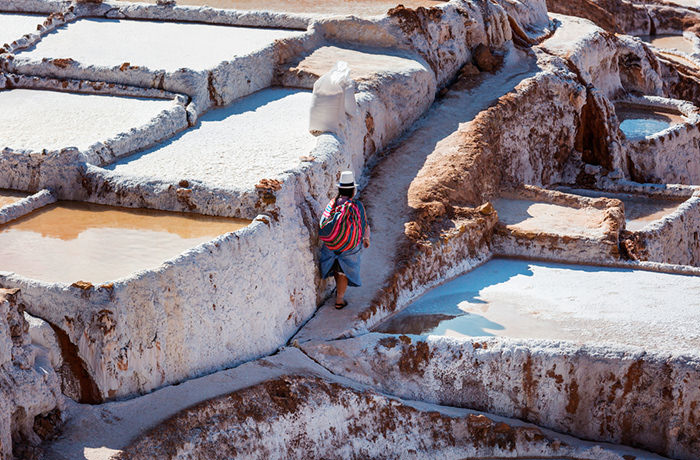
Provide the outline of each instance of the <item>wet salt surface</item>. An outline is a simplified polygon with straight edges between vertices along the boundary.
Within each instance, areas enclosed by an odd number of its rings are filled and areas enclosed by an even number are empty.
[[[499,198],[492,203],[498,213],[499,221],[508,226],[522,231],[537,232],[545,232],[561,234],[587,236],[598,236],[603,235],[603,227],[604,211],[591,208],[579,208],[549,203],[526,200]]]
[[[241,189],[251,188],[263,178],[271,178],[298,165],[302,156],[308,155],[315,146],[316,140],[308,131],[308,120],[311,97],[311,91],[283,88],[270,88],[241,99],[224,108],[209,111],[199,119],[197,126],[156,147],[123,159],[108,168],[120,173],[172,180],[197,180],[211,186]]]
[[[11,43],[20,38],[26,34],[37,33],[37,26],[45,21],[47,16],[42,15],[26,14],[0,13],[0,46]]]
[[[0,208],[9,205],[18,201],[24,198],[29,195],[27,193],[19,192],[10,190],[0,189]]]
[[[602,197],[618,199],[623,202],[625,211],[626,229],[633,231],[639,231],[651,223],[664,217],[672,213],[683,203],[684,199],[670,199],[654,198],[642,195],[603,192],[587,190],[563,190],[569,193],[591,197]]]
[[[115,207],[75,202],[60,202],[45,207],[17,220],[0,227],[0,271],[11,271],[28,278],[50,282],[72,283],[81,280],[96,284],[121,278],[141,270],[154,268],[189,249],[223,234],[237,230],[248,225],[251,221],[190,214]]]
[[[270,0],[263,1],[254,0],[178,0],[178,5],[208,6],[216,8],[297,13],[306,14],[339,14],[346,15],[351,14],[359,16],[369,16],[385,14],[388,10],[402,3],[406,8],[428,7],[437,6],[447,2],[436,0],[413,0],[403,1],[395,0],[391,1],[361,0]],[[134,1],[155,4],[156,0],[136,0]]]
[[[639,139],[651,136],[668,128],[674,125],[685,122],[680,113],[675,113],[664,111],[651,107],[638,106],[629,104],[616,104],[615,107],[617,116],[620,121],[620,128],[627,138],[634,139]]]
[[[301,31],[170,22],[100,19],[82,19],[59,28],[45,37],[33,48],[26,52],[20,53],[19,57],[28,57],[38,60],[45,58],[70,58],[83,64],[110,67],[119,66],[125,62],[135,66],[145,66],[152,70],[174,71],[183,68],[199,70],[212,69],[221,63],[262,49],[279,39],[300,35]]]
[[[146,99],[100,95],[92,95],[39,90],[13,89],[0,92],[0,150],[5,147],[21,150],[28,150],[39,152],[43,150],[55,150],[68,147],[76,147],[84,151],[96,142],[104,141],[148,123],[161,112],[171,107],[172,101],[168,100]]]
[[[606,342],[639,346],[647,349],[672,352],[681,350],[696,353],[700,350],[700,331],[697,326],[700,316],[700,277],[677,275],[636,270],[557,264],[505,259],[494,259],[486,264],[427,293],[407,308],[379,325],[375,330],[379,332],[453,336],[500,336],[518,338],[548,339],[600,344]]]
[[[667,34],[663,35],[658,35],[652,36],[648,35],[640,36],[638,37],[644,41],[660,49],[674,49],[685,53],[692,54],[695,52],[693,44],[690,40],[688,40],[681,35],[676,35]]]

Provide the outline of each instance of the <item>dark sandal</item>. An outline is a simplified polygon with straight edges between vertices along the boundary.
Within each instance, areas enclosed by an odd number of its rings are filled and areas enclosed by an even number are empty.
[[[341,303],[337,303],[335,304],[335,308],[339,310],[347,306],[348,304],[347,300],[345,300]]]

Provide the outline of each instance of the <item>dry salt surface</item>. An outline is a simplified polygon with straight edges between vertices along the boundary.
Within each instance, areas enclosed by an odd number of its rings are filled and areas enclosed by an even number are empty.
[[[301,156],[308,155],[317,142],[308,130],[308,120],[311,98],[311,91],[281,88],[271,88],[253,94],[237,101],[227,107],[210,111],[200,118],[197,126],[155,147],[124,159],[108,168],[124,174],[171,180],[196,180],[211,186],[225,188],[250,189],[263,178],[271,178],[298,165]]]
[[[650,224],[672,213],[685,201],[681,199],[671,199],[655,198],[638,194],[616,193],[579,189],[570,190],[565,188],[564,192],[590,197],[601,197],[618,199],[623,202],[626,222],[626,229],[632,231],[638,231]]]
[[[198,70],[212,69],[221,63],[263,49],[278,39],[301,35],[302,31],[211,25],[190,23],[100,19],[83,19],[62,26],[46,36],[33,48],[19,56],[40,60],[44,58],[70,58],[83,64],[110,67],[118,66],[126,62],[136,66],[144,66],[152,70],[174,71],[183,68]]]
[[[670,274],[638,270],[557,264],[505,259],[494,260],[427,293],[403,311],[380,324],[375,330],[380,332],[454,336],[497,336],[574,341],[578,343],[613,343],[637,346],[656,351],[698,353],[700,349],[700,277]]]
[[[401,4],[408,8],[427,7],[437,6],[447,2],[438,0],[412,0],[404,1],[396,0],[392,1],[360,0],[269,0],[262,1],[255,0],[178,0],[178,5],[208,6],[218,8],[245,10],[270,11],[306,14],[323,14],[369,16],[385,14],[389,9]],[[156,0],[134,0],[138,2],[156,3]]]
[[[97,142],[106,140],[148,123],[161,112],[172,107],[172,101],[164,100],[70,93],[40,90],[13,89],[0,92],[0,150],[5,147],[38,152],[44,149],[55,150],[67,147],[76,147],[83,151]]]
[[[415,60],[398,54],[394,55],[388,54],[386,50],[356,49],[332,46],[323,46],[315,50],[303,59],[293,68],[297,71],[307,72],[319,76],[331,70],[337,61],[344,61],[348,63],[350,69],[350,77],[354,80],[362,80],[371,78],[377,74],[382,74],[417,71],[421,71],[425,68]]]
[[[542,232],[562,234],[577,236],[586,236],[595,237],[604,235],[603,220],[605,211],[592,208],[579,208],[543,202],[537,202],[528,200],[500,198],[492,203],[498,213],[500,222],[514,229],[530,232]]]
[[[122,208],[75,202],[60,202],[45,207],[0,228],[0,271],[11,271],[28,278],[49,282],[63,282],[68,284],[81,280],[96,284],[117,279],[145,269],[151,269],[195,246],[248,225],[250,221],[180,213]]]
[[[0,13],[0,46],[11,43],[25,35],[31,33],[37,33],[37,26],[45,20],[47,16],[26,14]]]

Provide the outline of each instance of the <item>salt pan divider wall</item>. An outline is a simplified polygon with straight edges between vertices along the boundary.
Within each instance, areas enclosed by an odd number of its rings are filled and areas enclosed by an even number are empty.
[[[22,190],[35,191],[48,187],[54,190],[60,198],[64,198],[64,193],[74,187],[78,179],[79,164],[87,162],[100,164],[139,149],[146,148],[188,127],[186,97],[160,90],[139,88],[122,85],[80,80],[60,80],[11,74],[0,74],[0,91],[14,89],[34,89],[72,92],[86,94],[172,99],[171,107],[157,115],[146,125],[133,127],[130,131],[119,134],[111,139],[105,139],[94,144],[84,151],[68,146],[64,149],[51,151],[28,151],[6,148],[0,151],[0,187]]]

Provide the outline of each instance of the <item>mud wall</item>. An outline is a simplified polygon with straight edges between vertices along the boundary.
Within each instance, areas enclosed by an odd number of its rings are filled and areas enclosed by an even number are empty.
[[[627,140],[623,147],[626,153],[630,177],[637,182],[654,183],[665,183],[691,185],[700,184],[700,165],[698,161],[700,149],[700,118],[693,117],[693,122],[675,126],[670,130],[664,131],[655,136],[637,141]]]
[[[640,260],[647,260],[664,263],[683,265],[700,266],[700,237],[698,233],[700,226],[700,195],[696,192],[687,201],[680,205],[678,209],[649,228],[644,230],[632,233],[628,238],[632,243],[633,256]]]
[[[42,439],[40,435],[51,434],[41,430],[41,426],[34,426],[36,417],[60,408],[60,387],[57,375],[46,358],[37,354],[37,349],[30,344],[29,327],[23,315],[24,307],[20,293],[14,290],[0,289],[0,459],[9,460],[13,458],[13,443],[21,442],[27,446],[38,445]],[[20,457],[20,452],[14,451]]]
[[[640,447],[669,457],[691,460],[700,454],[700,435],[697,421],[700,416],[700,359],[696,356],[672,356],[648,353],[636,348],[613,348],[581,347],[566,343],[498,338],[456,339],[441,337],[396,336],[373,333],[356,338],[323,343],[306,343],[303,348],[313,359],[333,372],[363,383],[378,386],[382,391],[404,398],[417,398],[434,403],[471,408],[505,416],[515,417],[582,438]],[[347,356],[357,357],[348,362]]]
[[[213,457],[256,459],[279,458],[324,458],[328,459],[365,458],[591,458],[610,460],[623,460],[623,454],[600,447],[562,442],[556,434],[514,421],[468,411],[442,408],[425,404],[405,402],[384,396],[369,390],[358,389],[314,377],[283,376],[197,405],[182,412],[134,441],[118,458],[129,459]]]

